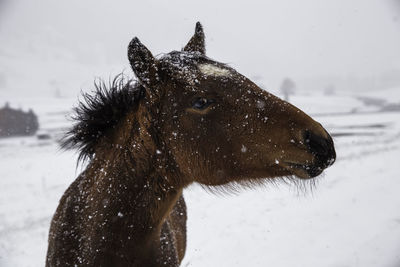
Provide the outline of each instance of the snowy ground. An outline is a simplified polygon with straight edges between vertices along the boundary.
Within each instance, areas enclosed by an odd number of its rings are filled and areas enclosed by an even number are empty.
[[[351,96],[297,96],[292,99],[293,103],[311,114],[334,135],[338,158],[336,163],[319,178],[316,189],[305,191],[289,185],[271,186],[254,190],[246,190],[236,195],[212,195],[196,185],[189,188],[184,192],[188,207],[188,246],[183,266],[222,266],[331,267],[357,266],[368,267],[400,267],[400,183],[398,179],[400,148],[400,111],[383,112],[382,101],[373,102]],[[48,230],[51,217],[63,192],[81,170],[76,168],[76,156],[73,151],[61,152],[54,139],[38,141],[35,137],[0,139],[0,266],[43,266],[46,251]],[[49,133],[56,138],[61,129],[70,125],[65,116],[75,99],[30,99],[17,99],[22,107],[32,107],[39,114],[43,132]],[[391,93],[399,98],[400,91],[395,89]],[[367,99],[376,98],[372,93]]]

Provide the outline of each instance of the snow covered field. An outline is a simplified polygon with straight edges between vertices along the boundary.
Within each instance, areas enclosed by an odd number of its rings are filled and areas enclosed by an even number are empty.
[[[237,266],[314,267],[329,266],[400,267],[400,184],[399,180],[400,132],[400,112],[383,112],[382,106],[367,105],[357,97],[341,95],[331,96],[300,96],[291,99],[294,104],[311,114],[327,128],[334,137],[338,157],[336,163],[318,178],[317,186],[312,189],[299,189],[292,185],[267,186],[253,190],[244,190],[238,194],[211,194],[195,184],[184,192],[188,207],[188,246],[183,266]],[[42,132],[50,133],[54,138],[47,140],[38,140],[34,137],[0,139],[0,266],[43,266],[46,252],[49,223],[61,196],[67,187],[81,171],[81,167],[76,168],[76,155],[73,151],[61,152],[55,140],[62,129],[71,123],[64,117],[76,101],[72,99],[36,98],[17,99],[22,107],[31,107],[38,113]],[[400,89],[393,89],[389,95],[400,97]]]

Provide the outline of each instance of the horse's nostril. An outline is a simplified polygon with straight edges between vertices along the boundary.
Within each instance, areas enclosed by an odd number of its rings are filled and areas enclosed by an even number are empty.
[[[333,142],[331,138],[326,138],[316,134],[308,130],[307,129],[304,133],[304,138],[305,144],[312,154],[316,157],[318,162],[323,166],[326,167],[331,165],[335,160],[336,156],[334,147]]]
[[[309,131],[306,131],[304,136],[305,142],[306,145],[311,152],[322,155],[326,155],[328,153],[329,149],[328,140],[325,138],[319,136]]]

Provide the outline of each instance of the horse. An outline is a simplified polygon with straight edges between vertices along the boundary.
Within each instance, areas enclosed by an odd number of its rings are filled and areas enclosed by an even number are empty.
[[[321,125],[296,107],[267,92],[226,64],[218,62],[206,56],[204,30],[198,21],[194,34],[181,51],[172,51],[157,58],[135,37],[128,45],[128,58],[136,79],[130,79],[120,75],[108,84],[101,82],[95,83],[96,89],[93,94],[84,93],[84,98],[75,109],[75,122],[63,141],[63,148],[76,148],[79,152],[79,160],[86,162],[86,167],[65,192],[52,219],[49,235],[46,266],[179,266],[186,252],[186,206],[182,193],[184,188],[193,183],[198,183],[208,188],[257,185],[265,182],[288,178],[298,181],[307,181],[318,176],[335,161],[336,155],[332,138]]]

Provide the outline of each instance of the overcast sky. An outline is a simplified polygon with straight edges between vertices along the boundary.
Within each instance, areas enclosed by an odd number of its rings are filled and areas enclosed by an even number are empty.
[[[229,63],[239,71],[251,77],[261,76],[268,86],[276,87],[285,76],[297,78],[324,75],[344,76],[348,75],[373,76],[391,70],[400,70],[400,6],[398,0],[339,0],[323,1],[319,0],[241,1],[224,0],[180,1],[82,0],[56,1],[52,0],[32,1],[28,0],[3,0],[0,22],[0,71],[8,77],[19,76],[29,81],[31,77],[28,72],[35,76],[46,76],[53,81],[79,79],[83,73],[89,81],[95,76],[108,76],[123,69],[129,70],[126,54],[126,47],[132,37],[137,35],[154,54],[177,50],[184,46],[192,34],[196,20],[202,21],[206,34],[208,55],[216,60]],[[36,78],[38,83],[46,83],[45,78]]]

